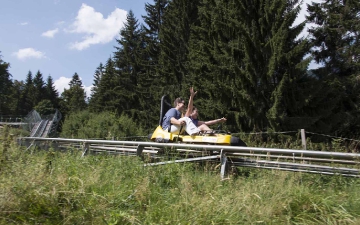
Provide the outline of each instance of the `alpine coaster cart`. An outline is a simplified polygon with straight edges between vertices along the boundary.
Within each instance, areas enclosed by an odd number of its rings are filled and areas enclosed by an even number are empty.
[[[163,95],[161,99],[161,104],[159,124],[151,136],[150,139],[155,142],[162,143],[176,142],[196,144],[206,144],[219,145],[238,146],[242,146],[246,147],[246,145],[241,139],[237,137],[231,136],[231,134],[222,130],[214,130],[211,132],[205,132],[198,135],[192,135],[194,136],[189,135],[184,131],[179,134],[173,134],[167,131],[162,129],[162,124],[163,118],[165,114],[172,106],[167,95]]]

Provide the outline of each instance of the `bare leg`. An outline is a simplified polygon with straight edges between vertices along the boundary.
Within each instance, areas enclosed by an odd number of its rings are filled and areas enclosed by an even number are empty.
[[[207,124],[203,124],[197,127],[202,131],[211,131],[213,130],[206,125]]]
[[[186,126],[184,127],[187,133],[191,135],[194,134],[198,133],[200,130],[199,128],[195,126],[195,125],[189,117],[183,117],[178,120],[183,121],[184,121],[186,122]]]

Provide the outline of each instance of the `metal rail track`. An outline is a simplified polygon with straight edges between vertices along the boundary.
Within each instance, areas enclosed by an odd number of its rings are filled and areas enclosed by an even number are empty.
[[[20,144],[25,145],[29,148],[35,145],[46,150],[50,148],[64,150],[71,148],[82,149],[82,156],[89,154],[100,154],[102,153],[131,156],[148,157],[153,161],[144,165],[147,166],[153,166],[174,163],[209,161],[214,161],[221,164],[221,170],[220,172],[223,179],[226,174],[227,170],[230,166],[241,167],[246,167],[281,170],[288,171],[312,173],[331,175],[339,175],[360,178],[360,154],[356,153],[351,153],[287,149],[247,147],[212,145],[208,145],[177,143],[163,143],[149,142],[127,141],[94,140],[82,139],[48,138],[34,137],[25,137],[18,140]]]

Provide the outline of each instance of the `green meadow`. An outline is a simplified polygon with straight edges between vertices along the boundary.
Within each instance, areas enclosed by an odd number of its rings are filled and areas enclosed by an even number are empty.
[[[1,158],[0,171],[0,224],[360,224],[360,179],[343,177],[246,168],[238,168],[236,172],[228,175],[225,179],[220,179],[219,164],[209,164],[183,163],[144,167],[144,161],[137,157],[101,155],[81,157],[81,152],[74,149],[62,152],[52,150],[46,151],[21,147],[16,144],[16,135],[10,135],[8,130],[1,134],[0,154]]]

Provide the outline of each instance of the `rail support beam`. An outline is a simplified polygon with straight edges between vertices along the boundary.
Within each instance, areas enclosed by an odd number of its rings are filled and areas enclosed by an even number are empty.
[[[87,153],[88,155],[88,153],[90,150],[90,144],[86,142],[84,142],[83,145],[83,152],[81,157],[84,157]]]
[[[142,155],[142,154],[144,147],[143,145],[138,145],[136,151],[137,156],[141,157]]]
[[[221,179],[225,179],[224,178],[226,174],[227,164],[227,157],[224,151],[222,149],[220,154],[221,170],[221,174],[220,172]]]

